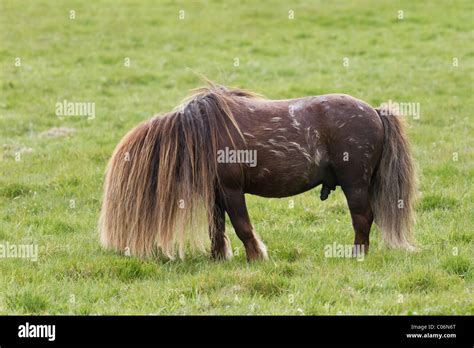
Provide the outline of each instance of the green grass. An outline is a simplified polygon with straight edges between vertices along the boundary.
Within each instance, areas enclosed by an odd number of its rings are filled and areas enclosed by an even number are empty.
[[[296,314],[473,314],[473,225],[473,67],[473,1],[438,1],[428,4],[405,1],[298,1],[294,2],[216,1],[199,2],[149,1],[73,1],[67,5],[61,2],[1,0],[0,5],[0,140],[0,243],[39,245],[38,262],[10,258],[0,259],[0,314]],[[416,237],[421,249],[417,253],[389,250],[382,245],[378,229],[373,229],[371,254],[362,261],[324,257],[324,246],[331,243],[351,244],[353,236],[348,209],[340,189],[325,202],[320,202],[318,189],[284,200],[247,197],[253,225],[269,248],[270,261],[247,265],[243,249],[231,226],[227,226],[236,257],[228,263],[211,262],[207,255],[190,255],[185,261],[136,260],[100,249],[96,229],[105,165],[119,139],[134,125],[156,113],[170,111],[200,80],[192,71],[199,72],[220,83],[246,88],[276,99],[340,92],[351,94],[374,105],[390,100],[421,103],[421,119],[409,119],[409,135],[419,171],[420,197],[417,207]],[[81,117],[57,118],[54,104],[63,100],[96,102],[96,118]],[[77,129],[75,134],[62,138],[44,138],[40,133],[59,126]],[[76,10],[76,20],[69,20],[69,10]],[[288,10],[295,10],[295,19],[288,20]],[[132,60],[129,69],[123,65],[126,56]],[[397,20],[398,10],[404,10],[404,20]],[[185,9],[185,20],[178,19],[180,9]],[[16,56],[21,58],[21,67],[14,66]],[[349,67],[342,66],[344,56],[349,58]],[[454,56],[458,59],[458,67],[452,65]],[[14,154],[23,151],[18,162]],[[294,209],[289,208],[290,199],[294,200]],[[237,56],[241,65],[233,66]]]

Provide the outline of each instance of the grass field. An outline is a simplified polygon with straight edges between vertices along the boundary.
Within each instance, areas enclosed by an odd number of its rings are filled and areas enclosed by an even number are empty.
[[[4,245],[34,244],[39,247],[38,261],[20,258],[0,258],[0,314],[306,314],[474,314],[473,293],[474,218],[473,87],[474,56],[473,39],[474,8],[472,1],[435,1],[424,4],[411,1],[297,1],[293,2],[217,1],[196,2],[152,1],[73,1],[66,5],[62,2],[0,0],[0,62],[1,66],[0,121],[0,242]],[[326,258],[324,252],[325,245],[353,243],[353,234],[349,212],[340,188],[322,203],[317,189],[288,199],[269,199],[247,196],[253,226],[269,248],[269,262],[247,264],[242,245],[228,222],[227,228],[236,255],[231,262],[212,262],[206,254],[189,255],[184,261],[142,260],[122,256],[100,249],[96,228],[105,167],[115,145],[131,127],[157,113],[168,112],[192,89],[202,84],[194,72],[201,73],[218,83],[250,89],[275,99],[340,92],[351,94],[376,106],[388,100],[419,103],[422,116],[409,118],[409,134],[419,174],[416,237],[421,251],[414,253],[386,249],[381,243],[379,231],[373,228],[371,253],[361,261],[345,258]],[[95,117],[57,117],[55,104],[64,100],[95,103]],[[67,136],[44,134],[56,126],[75,130]]]

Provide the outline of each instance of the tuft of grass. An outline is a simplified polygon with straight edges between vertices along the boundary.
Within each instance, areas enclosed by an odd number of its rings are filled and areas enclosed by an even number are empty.
[[[442,262],[442,266],[444,270],[446,270],[449,274],[453,274],[465,279],[471,279],[473,271],[472,261],[466,257],[462,256],[453,256],[446,259]]]
[[[41,313],[47,310],[49,305],[48,300],[43,296],[29,290],[25,290],[12,294],[6,296],[6,303],[9,309],[15,313],[36,314]]]
[[[127,259],[126,262],[121,262],[115,267],[111,268],[111,274],[116,277],[120,280],[126,282],[131,282],[142,279],[153,278],[153,276],[156,280],[157,274],[157,266],[152,263],[144,263],[140,260],[134,258],[132,259]]]
[[[446,197],[439,195],[428,195],[424,197],[423,197],[422,201],[420,205],[422,211],[429,211],[439,209],[451,209],[455,208],[459,204],[457,200],[451,197]]]
[[[259,279],[255,279],[247,282],[245,285],[251,295],[259,297],[259,296],[267,298],[270,297],[277,297],[288,291],[290,284],[288,280],[283,277],[269,277],[263,278]]]
[[[20,183],[5,183],[4,185],[2,184],[0,188],[0,195],[7,198],[14,198],[33,193],[35,189],[34,187]]]
[[[420,268],[402,276],[398,281],[398,286],[402,292],[420,292],[424,293],[432,291],[444,285],[439,282],[439,275],[432,271],[428,269],[422,269]]]

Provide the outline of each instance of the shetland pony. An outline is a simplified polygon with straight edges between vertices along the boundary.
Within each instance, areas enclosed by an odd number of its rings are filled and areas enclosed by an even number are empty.
[[[225,231],[226,212],[239,238],[244,244],[248,260],[267,259],[266,247],[255,233],[250,220],[245,199],[245,193],[268,197],[286,197],[299,194],[321,185],[320,199],[324,201],[336,186],[341,187],[347,200],[355,233],[354,252],[368,252],[370,231],[373,220],[379,226],[383,239],[389,247],[412,249],[413,201],[415,189],[414,166],[401,118],[384,109],[375,109],[362,101],[345,94],[332,94],[284,100],[269,100],[250,92],[237,89],[230,89],[210,83],[208,87],[197,89],[178,109],[161,116],[156,116],[136,126],[118,144],[108,165],[99,227],[102,246],[141,257],[148,257],[160,252],[172,259],[178,248],[179,257],[184,257],[184,246],[197,234],[198,226],[204,222],[211,241],[211,256],[216,259],[230,259],[232,250]],[[256,154],[254,166],[244,160],[249,152]]]

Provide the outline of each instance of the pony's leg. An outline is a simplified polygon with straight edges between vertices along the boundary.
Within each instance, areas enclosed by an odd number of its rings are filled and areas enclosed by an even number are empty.
[[[224,205],[221,200],[217,198],[214,206],[213,215],[213,220],[212,224],[209,229],[209,233],[211,241],[211,257],[216,260],[226,260],[231,259],[233,255],[231,246],[230,241],[225,234],[225,210]]]
[[[246,252],[247,258],[249,261],[258,260],[263,260],[268,258],[266,248],[265,246],[255,234],[252,227],[246,206],[245,197],[243,193],[237,190],[225,190],[225,202],[226,210],[230,218],[232,224],[239,238],[243,242]]]
[[[355,232],[355,236],[353,252],[353,256],[357,256],[360,254],[368,253],[369,247],[369,237],[370,231],[373,221],[373,213],[369,202],[368,187],[363,188],[357,187],[349,187],[342,187],[348,203],[352,220],[352,224]]]

